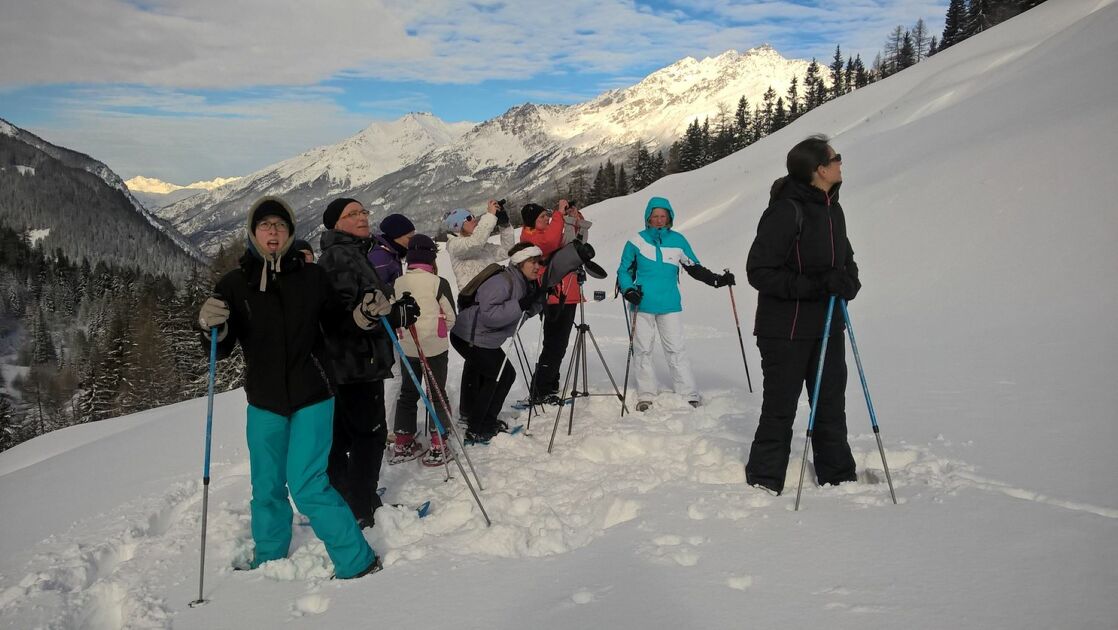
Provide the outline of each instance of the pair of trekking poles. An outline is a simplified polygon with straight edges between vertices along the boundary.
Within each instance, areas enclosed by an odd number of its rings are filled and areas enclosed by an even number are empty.
[[[626,400],[631,361],[633,355],[636,323],[639,310],[639,304],[631,304],[629,308],[632,314],[630,319],[627,315],[625,319],[630,340],[626,364],[622,402]],[[744,343],[733,290],[733,285],[727,285],[729,292],[734,320],[736,326],[740,349],[746,374],[749,392],[753,393],[750,374],[744,348]],[[623,417],[627,407],[623,404],[621,415]],[[725,273],[730,271],[726,268]],[[624,301],[622,304],[624,309]]]
[[[436,380],[419,342],[418,334],[413,323],[408,329],[415,344],[429,386],[436,394],[449,422],[444,425],[410,364],[395,332],[385,316],[381,316],[380,320],[409,375],[440,435],[445,454],[444,461],[448,482],[450,478],[449,460],[453,459],[474,500],[477,504],[485,520],[487,527],[491,526],[491,521],[469,477],[458,456],[452,455],[451,444],[447,437],[451,435],[458,441],[458,451],[465,458],[479,490],[485,490],[466,450],[463,441],[456,428],[445,392]],[[204,577],[212,432],[218,329],[214,326],[210,331],[210,351],[203,479],[203,495],[198,599],[190,602],[190,608],[204,604]]]
[[[846,299],[831,295],[829,298],[818,364],[811,398],[812,402],[801,465],[794,510],[798,512],[801,496],[809,446],[813,435],[814,423],[818,405],[819,392],[835,303],[837,298],[841,308],[858,369],[860,380],[863,390],[872,427],[876,440],[893,504],[898,504],[887,461],[873,404],[849,314]],[[626,319],[629,330],[630,342],[626,366],[623,399],[627,394],[627,390],[630,362],[633,355],[633,344],[638,311],[638,305],[632,305],[632,318],[631,323]],[[749,377],[748,365],[745,359],[744,345],[733,292],[732,284],[729,289],[732,308],[738,334],[741,351],[748,381]],[[753,390],[750,381],[749,387],[751,394]]]

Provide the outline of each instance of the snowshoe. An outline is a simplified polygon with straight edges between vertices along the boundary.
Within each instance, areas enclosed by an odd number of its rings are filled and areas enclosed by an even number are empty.
[[[412,436],[408,436],[404,434],[398,434],[388,461],[388,465],[394,465],[413,460],[423,455],[426,451],[426,447]]]

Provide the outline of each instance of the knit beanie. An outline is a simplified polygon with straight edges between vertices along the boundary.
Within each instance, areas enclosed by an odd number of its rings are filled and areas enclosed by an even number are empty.
[[[422,234],[415,234],[409,242],[406,258],[409,265],[416,264],[421,264],[434,265],[438,249],[436,244],[429,236]]]
[[[251,224],[253,229],[268,216],[275,216],[282,219],[288,225],[288,234],[293,235],[295,226],[291,222],[290,217],[286,210],[280,202],[275,200],[267,199],[260,203],[254,208],[251,220]]]
[[[536,221],[540,214],[546,212],[546,209],[539,205],[534,203],[524,205],[521,211],[521,216],[523,225],[528,228],[534,228]]]
[[[361,203],[356,200],[351,198],[337,198],[329,203],[323,214],[323,225],[328,229],[334,229],[336,224],[342,213],[345,207],[351,203]]]
[[[411,220],[401,214],[390,214],[382,220],[379,226],[382,234],[389,240],[393,240],[415,231],[415,227]]]

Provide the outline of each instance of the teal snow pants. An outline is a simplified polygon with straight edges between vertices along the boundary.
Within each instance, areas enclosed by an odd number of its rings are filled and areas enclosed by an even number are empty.
[[[251,526],[255,547],[253,568],[265,562],[286,557],[291,543],[293,513],[288,497],[288,488],[299,512],[307,516],[315,535],[322,540],[333,563],[337,578],[352,577],[369,567],[375,560],[375,554],[364,538],[348,505],[329,483],[325,468],[332,443],[333,398],[304,407],[287,417],[249,405],[247,415],[247,440],[249,452],[252,490],[251,511]]]

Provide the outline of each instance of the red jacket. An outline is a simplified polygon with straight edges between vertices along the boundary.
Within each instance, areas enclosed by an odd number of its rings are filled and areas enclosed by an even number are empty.
[[[548,258],[563,245],[563,237],[564,221],[562,217],[554,216],[545,230],[539,230],[526,226],[522,229],[520,242],[528,242],[539,247],[544,257]],[[572,272],[566,275],[558,286],[549,291],[548,304],[559,304],[559,294],[563,295],[563,304],[578,304],[581,300],[576,273]],[[546,268],[540,268],[540,278],[542,279]],[[577,217],[581,220],[583,217],[580,212]]]

